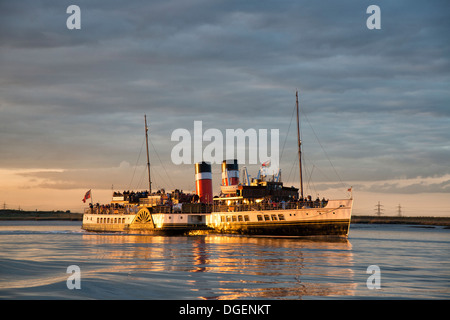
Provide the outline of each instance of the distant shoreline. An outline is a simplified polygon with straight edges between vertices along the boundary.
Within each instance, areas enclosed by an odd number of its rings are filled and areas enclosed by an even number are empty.
[[[403,224],[426,225],[441,226],[450,227],[450,217],[431,217],[421,216],[415,217],[383,216],[360,216],[356,215],[351,217],[351,223],[358,224]]]
[[[33,211],[11,210],[7,209],[5,210],[0,210],[0,221],[11,220],[55,220],[78,221],[82,221],[83,214],[79,213],[75,213],[64,211]]]
[[[441,226],[450,227],[450,217],[427,217],[423,216],[415,217],[381,216],[364,216],[354,215],[351,219],[351,224],[403,224],[426,225]],[[51,220],[59,220],[82,221],[83,215],[82,213],[76,213],[61,211],[34,211],[10,210],[0,210],[0,221],[9,220],[36,220],[40,221]]]

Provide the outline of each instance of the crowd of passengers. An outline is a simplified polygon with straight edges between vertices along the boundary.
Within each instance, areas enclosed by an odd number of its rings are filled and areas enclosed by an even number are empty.
[[[99,208],[102,209],[111,209],[109,208],[117,209],[121,209],[126,208],[121,204],[116,203],[114,204],[100,204],[98,203],[94,204],[90,203],[89,206],[92,210],[93,208],[97,209]]]
[[[150,195],[149,191],[145,190],[146,191],[140,191],[136,192],[127,190],[129,191],[118,192],[114,192],[113,195],[113,197],[118,197],[123,196],[125,201],[134,202],[139,202],[139,199],[142,198],[146,198]]]
[[[263,209],[286,209],[296,207],[308,207],[312,208],[325,207],[328,202],[324,197],[321,201],[318,196],[314,201],[310,195],[304,198],[300,197],[298,200],[294,199],[287,200],[273,199],[268,198],[258,203],[251,203],[244,206],[256,207]],[[147,190],[138,192],[132,191],[114,192],[112,196],[116,197],[123,196],[125,201],[132,203],[138,203],[140,198],[146,198],[150,195],[166,195],[163,189],[150,194]],[[113,204],[98,204],[100,203],[92,204],[89,205],[92,212],[94,208],[98,212],[109,212],[111,208],[114,209],[125,209],[126,207],[122,204],[117,203]],[[178,202],[189,203],[199,203],[200,199],[198,195],[194,194],[184,194],[182,191],[176,190],[174,192],[177,196],[177,198],[183,197],[183,200]],[[161,199],[161,205],[172,206],[171,196],[167,195],[168,196],[166,200]],[[223,200],[213,204],[226,207],[226,202]],[[242,203],[236,203],[232,204],[242,206]],[[213,197],[218,199],[218,196]]]
[[[288,199],[288,200],[273,198],[267,198],[258,203],[242,204],[239,200],[239,202],[233,204],[233,205],[254,207],[258,207],[258,209],[290,209],[300,207],[305,207],[314,208],[325,207],[329,201],[322,197],[322,201],[318,196],[314,201],[311,196],[306,196],[308,197],[302,198],[301,196],[299,200],[293,199]],[[227,205],[226,200],[222,200],[215,204],[220,205]]]

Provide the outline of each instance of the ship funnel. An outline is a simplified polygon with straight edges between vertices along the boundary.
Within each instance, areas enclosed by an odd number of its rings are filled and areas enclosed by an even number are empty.
[[[195,174],[196,188],[196,192],[200,199],[200,202],[205,203],[212,203],[213,201],[212,175],[211,170],[211,164],[207,162],[200,162],[195,164]]]
[[[222,186],[229,186],[238,185],[239,183],[239,170],[237,158],[233,160],[224,160],[222,163]]]

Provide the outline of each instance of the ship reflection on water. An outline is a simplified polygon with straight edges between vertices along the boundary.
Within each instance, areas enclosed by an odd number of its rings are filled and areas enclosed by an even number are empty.
[[[109,273],[119,276],[126,276],[130,281],[130,286],[138,282],[150,292],[154,289],[153,282],[155,278],[168,284],[166,296],[173,290],[174,299],[184,298],[192,299],[301,299],[305,297],[324,296],[353,296],[356,288],[353,271],[353,257],[349,240],[317,241],[289,238],[250,237],[215,235],[183,237],[166,237],[135,235],[109,235],[85,234],[82,241],[95,251],[93,255],[108,265],[89,270],[89,276],[94,277]]]

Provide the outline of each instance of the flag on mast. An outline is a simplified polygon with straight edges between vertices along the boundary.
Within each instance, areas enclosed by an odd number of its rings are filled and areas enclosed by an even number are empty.
[[[87,191],[83,199],[81,200],[85,203],[87,199],[91,198],[91,189]]]
[[[266,167],[270,166],[271,161],[269,160],[266,161],[262,163],[262,167]]]

